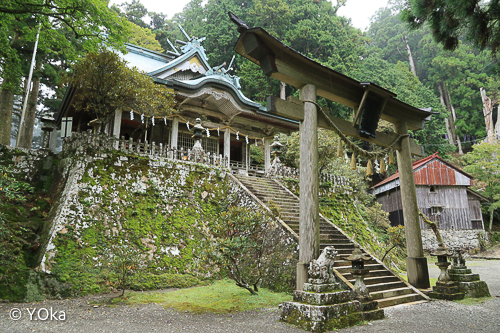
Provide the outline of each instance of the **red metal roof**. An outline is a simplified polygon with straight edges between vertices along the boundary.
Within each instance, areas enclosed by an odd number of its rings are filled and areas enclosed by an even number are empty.
[[[456,185],[456,171],[471,179],[474,178],[473,177],[439,157],[437,152],[434,154],[413,163],[412,166],[414,171],[415,181],[415,185]],[[398,170],[395,174],[389,177],[372,187],[375,188],[388,183],[399,178],[399,174]]]

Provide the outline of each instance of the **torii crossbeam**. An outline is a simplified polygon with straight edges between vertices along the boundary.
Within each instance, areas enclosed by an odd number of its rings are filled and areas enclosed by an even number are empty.
[[[268,108],[270,112],[300,121],[300,213],[299,236],[299,261],[297,269],[297,290],[302,290],[303,283],[307,281],[307,267],[310,261],[319,256],[319,211],[318,146],[317,127],[330,128],[329,122],[323,114],[318,113],[315,104],[317,95],[353,108],[355,112],[353,123],[327,115],[345,135],[356,137],[387,147],[402,134],[400,141],[393,147],[397,152],[400,177],[408,256],[407,261],[408,282],[418,288],[430,288],[427,264],[423,251],[411,155],[423,156],[423,150],[408,137],[408,130],[420,130],[431,115],[430,109],[419,109],[398,100],[395,94],[374,84],[362,83],[322,65],[308,58],[284,44],[260,27],[250,28],[233,14],[229,13],[231,20],[238,25],[239,38],[234,48],[236,52],[260,66],[266,75],[288,84],[300,90],[300,100],[290,100],[286,101],[274,99],[268,101]],[[384,119],[394,124],[396,133],[392,135],[376,132],[379,119]]]

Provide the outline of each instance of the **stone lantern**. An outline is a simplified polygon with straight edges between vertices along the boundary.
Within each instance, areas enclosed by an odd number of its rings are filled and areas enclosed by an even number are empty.
[[[196,123],[194,127],[193,126],[194,134],[192,137],[195,139],[195,145],[194,143],[193,150],[194,152],[199,154],[203,153],[203,149],[202,147],[201,140],[203,135],[203,131],[204,129],[201,124],[201,120],[200,118],[196,118]]]
[[[52,116],[48,115],[44,115],[41,117],[42,125],[43,136],[42,141],[42,149],[49,149],[50,135],[53,130],[54,130],[55,126],[55,120]]]
[[[354,297],[365,300],[370,299],[370,295],[364,282],[364,277],[369,273],[369,269],[364,269],[364,262],[370,260],[371,257],[362,253],[359,247],[357,247],[349,257],[345,258],[350,261],[352,266],[351,271],[352,274],[355,279],[355,283],[353,287],[353,291],[356,296]]]
[[[448,267],[451,263],[447,260],[450,255],[451,257],[451,253],[448,252],[443,243],[440,243],[435,253],[431,253],[432,256],[437,256],[438,262],[435,264],[440,268],[441,272],[438,278],[438,281],[443,282],[448,282],[451,280],[449,275],[448,272]]]
[[[280,163],[279,156],[282,154],[281,147],[284,145],[280,143],[278,139],[278,138],[277,134],[274,138],[274,141],[270,146],[272,150],[271,153],[273,156],[274,157],[273,164],[278,163]]]
[[[436,283],[432,290],[429,294],[429,297],[438,299],[453,300],[459,300],[464,298],[465,294],[460,288],[459,284],[451,279],[448,271],[448,267],[451,263],[447,260],[451,253],[449,253],[442,242],[439,245],[437,251],[430,254],[433,256],[437,256],[438,262],[435,264],[440,268],[441,272]]]

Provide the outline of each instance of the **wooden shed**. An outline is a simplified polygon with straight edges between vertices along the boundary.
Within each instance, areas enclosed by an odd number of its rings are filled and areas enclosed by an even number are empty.
[[[413,163],[413,168],[419,209],[432,220],[438,222],[439,229],[484,229],[480,203],[488,200],[469,188],[473,183],[473,177],[465,172],[445,161],[436,154],[432,155]],[[400,188],[399,172],[372,187],[372,193],[376,196],[376,200],[382,205],[382,209],[389,213],[389,219],[392,226],[404,225]],[[426,225],[421,221],[421,229],[427,229]]]

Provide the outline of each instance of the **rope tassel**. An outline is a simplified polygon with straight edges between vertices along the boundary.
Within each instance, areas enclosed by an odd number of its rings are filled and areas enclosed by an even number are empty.
[[[357,170],[356,161],[355,153],[353,153],[351,159],[351,170],[355,170],[353,171]]]
[[[367,167],[366,175],[368,176],[372,176],[373,174],[373,165],[371,160],[368,160]]]
[[[390,149],[389,156],[389,165],[394,165],[395,163],[394,158],[393,149]]]
[[[342,142],[340,139],[338,143],[337,153],[337,157],[342,157],[343,155],[343,151]]]
[[[383,174],[387,171],[386,170],[385,158],[381,158],[380,167],[380,173]]]

